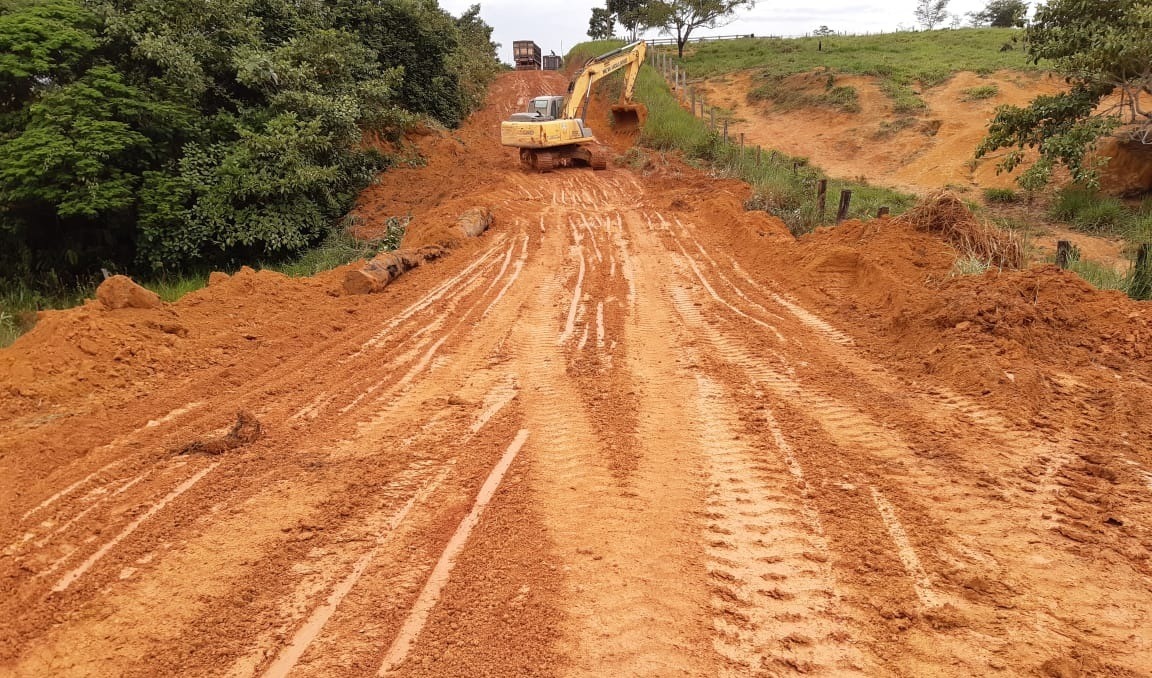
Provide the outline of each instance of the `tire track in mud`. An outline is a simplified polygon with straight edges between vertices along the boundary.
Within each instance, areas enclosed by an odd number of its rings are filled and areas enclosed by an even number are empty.
[[[986,426],[983,435],[966,432],[976,446],[938,460],[919,455],[922,463],[914,468],[900,462],[916,459],[918,455],[886,426],[878,427],[867,419],[876,403],[862,399],[860,407],[842,404],[804,385],[811,370],[807,360],[794,369],[778,352],[770,362],[782,362],[782,369],[765,369],[765,361],[752,358],[712,326],[701,325],[714,333],[712,339],[722,355],[782,397],[800,401],[840,446],[867,451],[872,461],[891,467],[881,473],[889,487],[920,488],[940,507],[931,512],[943,517],[950,537],[941,543],[924,537],[911,540],[897,509],[874,484],[868,488],[921,604],[928,609],[940,607],[940,585],[964,595],[949,594],[943,616],[937,614],[935,624],[974,630],[966,641],[955,643],[954,656],[971,656],[979,660],[970,667],[977,671],[981,661],[1000,666],[1004,661],[988,654],[971,654],[964,647],[979,647],[983,633],[1003,634],[1001,608],[1024,593],[1021,582],[1008,587],[985,582],[1002,580],[1010,572],[1029,572],[1028,581],[1058,586],[1051,573],[1038,566],[1027,543],[1043,537],[1044,528],[1035,519],[1039,512],[1034,501],[1021,500],[1006,504],[981,491],[982,479],[992,477],[983,467],[987,460],[972,453],[988,447],[988,436],[1000,443],[1009,440],[1016,431],[996,415],[952,395],[945,403],[919,392],[898,397],[911,410],[926,412],[970,426],[978,422]],[[884,383],[884,370],[871,369],[857,357],[843,352],[846,344],[833,329],[800,313],[797,319],[825,342],[816,349],[835,358],[869,389],[879,388],[885,398],[896,387]],[[1048,441],[1027,435],[1000,446],[1012,452],[994,473],[1022,476],[1020,466],[1053,451]],[[1024,615],[1017,622],[1032,631],[1033,640],[1013,658],[1026,663],[1049,646],[1068,646],[1064,636]],[[1048,478],[1067,463],[1067,457],[1057,451],[1043,476]],[[1098,588],[1093,596],[1102,611],[1112,608],[1110,592]],[[1072,646],[1104,646],[1087,635],[1080,635]],[[975,516],[970,510],[976,498],[994,501]],[[940,520],[915,529],[927,535],[943,529]],[[919,554],[932,556],[934,576],[926,572]],[[1061,569],[1081,575],[1087,570],[1068,561]],[[913,508],[917,525],[927,514],[927,505]],[[956,479],[974,477],[978,483],[956,486]],[[964,458],[973,458],[980,473],[971,472]],[[772,352],[771,342],[757,342],[759,350]],[[754,309],[758,307],[745,294],[736,293]],[[716,265],[697,242],[701,256]],[[1096,583],[1085,580],[1084,585],[1092,589]],[[1020,484],[1010,479],[1010,491]],[[861,397],[856,388],[845,391]],[[912,508],[902,499],[903,511]],[[687,256],[682,244],[674,246]],[[737,287],[721,277],[726,286]],[[954,415],[947,406],[960,410]]]
[[[638,449],[636,432],[635,405],[631,375],[625,371],[636,359],[632,326],[619,299],[628,287],[622,275],[613,275],[605,250],[627,267],[630,253],[614,249],[619,240],[608,232],[607,222],[620,199],[599,206],[600,225],[574,231],[563,205],[595,200],[583,187],[589,179],[582,178],[555,186],[557,207],[549,213],[543,262],[567,261],[566,269],[543,281],[509,341],[523,379],[525,424],[534,434],[526,450],[533,462],[532,482],[540,499],[540,511],[558,557],[566,564],[569,589],[562,645],[567,654],[566,673],[581,675],[662,675],[685,667],[708,666],[695,648],[702,626],[685,590],[683,564],[675,545],[689,526],[675,522],[682,513],[683,488],[696,481],[688,476],[679,482],[662,461],[676,451],[663,448]],[[565,311],[574,295],[566,283],[578,279],[576,252],[568,247],[575,234],[598,240],[602,258],[589,257],[582,289],[587,290],[586,310],[594,298],[605,302],[605,341],[627,356],[606,369],[593,340],[582,350],[573,345],[559,346],[555,341],[566,325]],[[594,324],[596,314],[586,312],[580,321],[584,329]],[[618,404],[607,399],[623,390],[626,397]],[[649,515],[648,525],[636,523],[635,515]]]
[[[231,502],[237,502],[232,505],[243,505],[243,502],[250,501],[253,496],[254,496],[252,490],[255,489],[250,486],[245,491],[238,495],[234,495],[231,500]],[[483,303],[488,305],[489,310],[492,310],[495,306],[497,299],[493,299],[491,294],[486,298],[482,298],[478,300],[473,304],[473,309]],[[235,478],[231,477],[229,473],[229,477],[222,478],[222,487],[209,488],[214,492],[221,490],[225,487],[234,485]],[[138,549],[129,549],[120,560],[132,557],[132,553]],[[287,512],[281,517],[286,520],[289,519],[292,515],[296,515],[297,512]],[[527,242],[521,244],[522,253],[526,253],[527,247]],[[268,475],[270,470],[264,470],[257,473],[257,477],[260,475]],[[145,535],[144,538],[146,541],[152,539],[151,535]],[[84,587],[85,591],[91,591],[91,586],[88,587]],[[101,555],[108,552],[106,550],[100,553]],[[82,529],[82,525],[78,525],[78,529]],[[135,527],[133,527],[131,531],[135,532]],[[27,629],[26,632],[31,632],[31,629]],[[280,408],[280,412],[284,410],[284,408]],[[84,523],[91,522],[91,520],[88,520]],[[308,463],[305,459],[301,461]],[[148,495],[141,495],[141,498],[146,496]],[[150,512],[148,516],[149,518],[152,514]],[[134,535],[132,539],[136,539]],[[105,572],[108,568],[104,568]],[[86,595],[82,591],[82,595]],[[147,487],[142,489],[147,490]],[[101,575],[103,577],[108,575]],[[493,315],[499,315],[498,313]],[[175,500],[175,497],[171,498]],[[257,538],[254,535],[253,538]],[[112,545],[116,547],[116,544]],[[507,292],[506,288],[504,291]]]

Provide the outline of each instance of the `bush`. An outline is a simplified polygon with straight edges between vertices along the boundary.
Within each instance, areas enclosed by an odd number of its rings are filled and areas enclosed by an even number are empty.
[[[420,113],[451,127],[482,103],[484,88],[499,70],[490,30],[473,7],[456,19],[430,1],[344,0],[336,3],[228,0],[169,3],[138,0],[105,4],[83,0],[6,0],[0,4],[0,86],[4,93],[0,114],[0,283],[40,284],[49,270],[93,280],[101,267],[179,281],[182,272],[259,258],[282,261],[322,241],[367,183],[391,161],[363,144],[365,132],[394,141]]]

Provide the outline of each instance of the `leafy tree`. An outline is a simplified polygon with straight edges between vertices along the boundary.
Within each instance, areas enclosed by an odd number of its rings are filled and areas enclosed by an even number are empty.
[[[607,9],[599,7],[593,7],[587,35],[594,40],[603,40],[611,38],[613,34],[615,21],[613,14]]]
[[[826,37],[830,36],[835,35],[835,32],[826,25],[821,25],[818,29],[814,30],[812,34],[816,37]]]
[[[1086,157],[1101,138],[1114,133],[1131,140],[1152,141],[1152,39],[1152,5],[1146,0],[1053,0],[1039,7],[1026,33],[1027,50],[1034,61],[1049,61],[1054,69],[1065,74],[1070,90],[1058,94],[1039,96],[1026,107],[1002,106],[990,125],[988,134],[976,152],[980,158],[1001,149],[1011,149],[997,167],[1010,172],[1025,162],[1025,149],[1036,149],[1040,156],[1017,181],[1026,188],[1037,188],[1047,183],[1056,165],[1067,167],[1074,180],[1093,186],[1098,182],[1098,162],[1086,162]]]
[[[947,8],[949,4],[950,0],[918,0],[916,8],[914,13],[917,23],[927,30],[931,30],[946,20],[948,16]]]
[[[1028,4],[1025,0],[990,0],[983,10],[968,14],[974,26],[987,26],[1007,28],[1023,28],[1027,20]]]
[[[630,39],[634,42],[637,38],[638,32],[644,23],[647,10],[648,0],[607,0],[607,11],[614,15],[617,21],[628,30]]]
[[[482,103],[484,88],[500,69],[490,31],[474,5],[456,19],[431,0],[0,0],[0,281],[55,270],[81,275],[98,267],[176,269],[192,263],[285,256],[320,239],[388,159],[364,147],[364,133],[397,137],[418,113],[453,126]]]
[[[665,34],[675,34],[679,56],[683,57],[684,48],[692,32],[699,28],[714,28],[725,25],[733,20],[737,11],[752,8],[755,4],[755,0],[655,0],[648,2],[644,22],[646,26],[658,28]]]

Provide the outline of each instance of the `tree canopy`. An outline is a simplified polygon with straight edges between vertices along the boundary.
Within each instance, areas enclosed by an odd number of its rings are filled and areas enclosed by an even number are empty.
[[[673,35],[676,39],[679,56],[683,56],[684,47],[693,31],[700,28],[714,28],[725,25],[735,19],[735,13],[742,9],[751,9],[755,4],[755,0],[653,0],[648,2],[644,22],[646,26],[658,28],[665,33]]]
[[[1032,60],[1047,63],[1065,75],[1069,91],[1035,98],[1028,107],[1004,106],[999,109],[976,155],[980,158],[1002,149],[1010,149],[998,166],[1010,172],[1025,163],[1025,149],[1036,149],[1040,156],[1017,180],[1025,188],[1037,188],[1048,182],[1056,165],[1068,168],[1074,180],[1093,186],[1098,180],[1099,161],[1087,161],[1100,138],[1115,133],[1138,143],[1152,144],[1152,39],[1152,3],[1147,0],[1052,0],[1038,7],[1035,18],[1026,31],[1026,45]]]
[[[362,143],[366,132],[395,137],[419,114],[453,127],[481,102],[484,87],[499,69],[490,31],[474,6],[457,19],[440,9],[435,0],[97,0],[0,0],[0,277],[32,279],[46,271],[80,274],[99,268],[174,269],[195,264],[286,255],[318,240],[349,207],[355,196],[391,160]]]
[[[594,40],[604,40],[612,37],[614,31],[615,21],[615,17],[608,9],[600,7],[593,7],[587,35]]]
[[[1005,28],[1022,28],[1026,24],[1028,9],[1028,3],[1023,0],[990,0],[983,10],[968,14],[974,26],[987,26]]]
[[[931,30],[948,19],[948,14],[947,10],[950,0],[918,0],[914,14],[916,19],[917,23],[927,30]]]

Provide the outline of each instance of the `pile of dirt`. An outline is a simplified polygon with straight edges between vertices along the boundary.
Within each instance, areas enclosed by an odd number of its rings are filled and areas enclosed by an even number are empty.
[[[1078,383],[1114,380],[1117,374],[1152,381],[1148,358],[1152,352],[1152,305],[1132,301],[1119,292],[1097,290],[1073,273],[1048,265],[1022,270],[991,271],[980,276],[957,275],[951,270],[958,252],[931,222],[917,223],[914,212],[905,218],[850,222],[833,229],[822,229],[798,242],[789,267],[771,273],[784,278],[807,299],[824,307],[824,313],[863,327],[873,349],[915,373],[943,376],[962,392],[980,396],[993,394],[1036,413],[1060,396],[1056,375],[1078,372]]]
[[[913,226],[917,230],[941,236],[965,256],[971,256],[998,268],[1018,269],[1023,266],[1025,259],[1024,248],[1020,238],[1015,234],[978,219],[954,192],[944,189],[930,195],[898,219]]]
[[[10,417],[34,411],[46,412],[78,396],[89,398],[101,393],[130,398],[147,392],[151,380],[201,370],[242,365],[246,350],[288,350],[292,344],[310,343],[327,335],[343,322],[347,303],[334,299],[339,271],[308,279],[293,279],[271,271],[258,271],[245,267],[232,276],[214,276],[210,286],[187,295],[175,304],[165,304],[120,275],[103,282],[97,293],[98,298],[70,310],[40,312],[35,327],[0,354],[0,394],[0,417]],[[309,317],[308,329],[301,326],[300,317]]]

